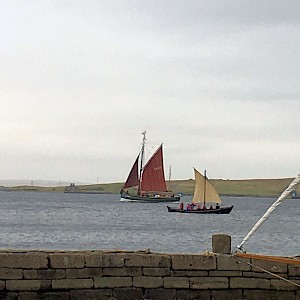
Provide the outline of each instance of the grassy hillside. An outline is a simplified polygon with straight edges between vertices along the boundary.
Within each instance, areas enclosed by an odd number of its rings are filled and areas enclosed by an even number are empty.
[[[280,195],[293,179],[291,178],[285,178],[281,179],[262,179],[240,180],[225,180],[217,179],[211,181],[220,195],[241,196],[275,197]],[[120,183],[97,184],[93,185],[81,185],[77,186],[79,191],[109,193],[119,193],[124,183],[118,182]],[[170,189],[171,189],[176,193],[183,193],[187,195],[192,195],[194,188],[194,180],[190,179],[188,180],[174,180],[168,183]],[[27,186],[12,187],[9,189],[15,191],[19,190],[36,191],[48,191],[63,192],[65,186],[53,187]],[[297,188],[297,193],[300,194],[300,184]]]
[[[224,180],[218,179],[214,180],[210,180],[220,195],[241,196],[258,196],[265,197],[272,196],[270,197],[278,196],[282,193],[285,188],[290,184],[293,179],[291,178],[286,178],[284,179],[262,179],[240,180]],[[176,192],[181,192],[187,194],[192,194],[194,187],[194,180],[180,180],[176,181],[171,181],[171,188]],[[300,185],[297,189],[297,191],[300,195]]]

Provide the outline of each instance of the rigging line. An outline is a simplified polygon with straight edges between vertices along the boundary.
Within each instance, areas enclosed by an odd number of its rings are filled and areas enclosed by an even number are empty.
[[[298,284],[292,281],[281,276],[271,272],[265,269],[255,265],[251,263],[238,258],[233,254],[232,256],[234,257],[241,262],[245,263],[262,271],[268,273],[268,274],[273,276],[277,278],[287,282],[298,287],[300,287],[300,284]]]
[[[293,181],[292,181],[288,187],[280,196],[271,206],[252,228],[247,235],[237,247],[237,251],[243,251],[242,247],[243,245],[254,233],[268,218],[270,215],[281,202],[290,195],[290,194],[300,182],[300,175],[299,173]]]
[[[276,256],[264,255],[248,253],[241,253],[235,252],[235,256],[243,258],[250,258],[267,261],[284,263],[296,265],[300,265],[300,260],[296,257],[284,257]]]

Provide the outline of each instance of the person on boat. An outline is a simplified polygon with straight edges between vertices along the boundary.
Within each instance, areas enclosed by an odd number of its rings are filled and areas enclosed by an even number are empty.
[[[219,209],[220,207],[219,203],[216,203],[216,209]]]
[[[185,209],[184,208],[184,206],[183,202],[181,202],[179,208],[181,210]]]
[[[196,210],[201,210],[201,206],[198,204],[196,208]]]
[[[204,210],[206,210],[206,205],[204,204],[202,208]]]
[[[213,208],[212,204],[209,209],[212,210]]]
[[[190,205],[191,206],[191,210],[194,210],[195,205],[196,207],[195,203],[192,202]]]
[[[191,209],[191,205],[189,204],[187,204],[187,210],[190,211]]]

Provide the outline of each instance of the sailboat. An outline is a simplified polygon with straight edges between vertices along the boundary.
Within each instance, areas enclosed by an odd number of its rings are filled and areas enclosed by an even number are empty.
[[[187,213],[208,214],[229,214],[232,210],[234,206],[222,207],[221,204],[222,202],[220,197],[213,185],[208,179],[206,175],[206,171],[204,172],[204,176],[198,171],[194,167],[195,181],[195,185],[193,198],[192,205],[188,205],[185,210],[182,202],[179,208],[173,208],[166,206],[169,212]]]
[[[148,202],[152,203],[167,202],[176,202],[180,201],[180,196],[175,196],[173,192],[167,189],[164,172],[162,143],[144,166],[143,164],[146,139],[146,132],[144,130],[141,150],[138,155],[133,165],[125,183],[121,191],[121,201],[132,202]]]

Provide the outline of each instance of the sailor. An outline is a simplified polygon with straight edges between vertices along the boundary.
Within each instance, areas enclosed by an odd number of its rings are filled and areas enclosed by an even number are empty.
[[[220,207],[219,203],[216,203],[216,209],[219,209]]]
[[[185,209],[184,208],[184,206],[183,202],[181,202],[179,208],[181,210]]]

